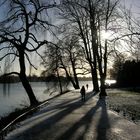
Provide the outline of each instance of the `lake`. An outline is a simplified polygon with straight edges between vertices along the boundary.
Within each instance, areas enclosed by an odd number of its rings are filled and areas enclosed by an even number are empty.
[[[3,116],[4,116],[15,110],[17,108],[23,108],[26,104],[26,106],[30,104],[29,103],[28,97],[21,83],[20,82],[18,83],[12,83],[8,85],[6,85],[5,90],[6,88],[5,93],[3,89],[4,85],[2,84],[0,84],[0,117]],[[50,83],[48,84],[44,82],[31,82],[31,85],[35,94],[35,95],[39,101],[42,101],[50,98],[57,94],[58,94],[58,89],[56,89],[56,85]],[[89,85],[89,89],[87,90],[92,90],[92,81],[80,81],[80,87],[87,84]],[[114,80],[108,80],[110,81],[106,81],[109,85],[115,82]],[[73,90],[73,88],[70,84],[68,88],[71,90]]]
[[[3,84],[0,84],[0,117],[3,116],[4,116],[15,110],[17,108],[22,108],[26,105],[29,105],[29,102],[28,97],[25,90],[24,89],[21,83],[20,82],[18,83],[12,83],[8,85],[6,85],[5,90],[5,91],[3,90],[4,86]],[[35,95],[39,101],[42,101],[50,98],[55,95],[54,94],[58,94],[58,88],[56,91],[52,90],[57,88],[53,88],[57,85],[52,84],[48,83],[49,87],[45,82],[31,82],[31,85],[35,94]],[[90,88],[92,87],[92,82],[90,81],[81,81],[80,84],[80,86],[88,83]],[[69,89],[73,89],[72,86],[69,85]],[[51,92],[52,94],[50,94]]]
[[[13,111],[14,110],[18,107],[18,108],[22,108],[24,104],[25,105],[29,105],[29,102],[28,97],[21,83],[11,83],[13,84],[6,85],[6,91],[3,90],[3,84],[0,84],[0,116],[4,116],[8,113]],[[31,83],[33,90],[38,100],[40,101],[47,99],[47,97],[45,93],[44,95],[45,88],[46,90],[46,86],[45,82],[40,83],[34,82],[36,83]]]

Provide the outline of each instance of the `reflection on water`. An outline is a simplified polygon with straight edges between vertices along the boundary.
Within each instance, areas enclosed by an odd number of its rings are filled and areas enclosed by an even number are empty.
[[[18,107],[19,108],[23,107],[25,105],[29,105],[29,102],[28,97],[21,83],[13,83],[9,84],[0,84],[0,116],[5,115],[7,115],[5,114],[14,110],[14,109]],[[31,84],[34,92],[36,96],[39,101],[43,101],[43,100],[47,99],[47,98],[46,94],[43,93],[46,88],[46,84],[44,83],[37,83],[35,82]]]
[[[117,81],[115,80],[105,80],[105,83],[110,86],[113,84],[116,84]]]
[[[12,84],[7,83],[3,83],[3,96],[9,96],[10,92],[10,85]]]

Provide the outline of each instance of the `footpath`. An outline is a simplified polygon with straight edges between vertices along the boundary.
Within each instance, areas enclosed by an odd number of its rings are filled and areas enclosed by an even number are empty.
[[[62,95],[50,101],[45,105],[37,112],[30,116],[25,120],[21,122],[17,125],[17,128],[10,132],[5,138],[7,140],[140,140],[140,126],[137,125],[127,120],[120,116],[116,113],[107,109],[106,103],[105,99],[98,99],[98,95],[96,95],[92,92],[87,93],[85,102],[81,101],[80,94],[78,90],[76,91],[72,91]]]

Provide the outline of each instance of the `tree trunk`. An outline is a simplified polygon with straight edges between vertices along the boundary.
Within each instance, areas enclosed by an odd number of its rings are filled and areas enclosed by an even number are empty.
[[[72,78],[72,76],[71,78],[68,74],[67,76],[69,80],[72,84],[75,90],[76,89],[80,89],[79,85],[76,84]]]
[[[103,75],[101,75],[101,79],[100,80],[101,84],[100,91],[100,95],[99,93],[100,98],[104,96],[107,96],[105,84],[105,76]]]
[[[20,74],[20,79],[24,88],[25,88],[27,94],[29,98],[30,104],[32,106],[38,104],[38,102],[34,94],[30,84],[25,74],[21,73]]]
[[[93,85],[93,91],[98,92],[99,92],[99,87],[97,75],[97,72],[95,68],[94,69],[92,65],[91,67],[91,72]]]
[[[20,75],[19,76],[23,86],[24,87],[29,98],[30,104],[31,106],[34,105],[38,104],[38,102],[34,94],[30,84],[27,78],[26,73],[25,63],[24,56],[24,52],[22,49],[22,53],[20,50],[19,54],[19,58],[20,70]]]
[[[76,72],[74,75],[74,77],[76,85],[76,89],[80,89],[79,83]]]
[[[76,84],[73,79],[69,74],[66,68],[64,67],[63,67],[66,73],[66,75],[68,79],[72,84],[75,89],[79,89],[80,88],[79,85]]]
[[[93,12],[95,12],[91,5],[91,1],[89,0],[90,14],[90,23],[91,33],[92,41],[91,39],[92,45],[92,52],[93,62],[94,60],[92,67],[91,65],[92,69],[92,78],[94,85],[94,91],[99,92],[99,87],[97,73],[97,63],[96,56],[97,50],[96,52],[97,47],[96,42],[97,42],[97,38],[96,34],[97,36],[96,29],[95,24],[96,26],[95,21],[95,13]]]
[[[79,89],[80,88],[79,85],[75,84],[74,80],[72,78],[72,76],[71,78],[68,74],[67,77],[72,84],[75,89]]]

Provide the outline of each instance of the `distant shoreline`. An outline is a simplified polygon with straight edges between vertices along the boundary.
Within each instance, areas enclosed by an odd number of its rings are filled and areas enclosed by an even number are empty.
[[[31,76],[27,76],[28,80],[31,82],[47,82],[52,81],[50,82],[56,81],[57,77],[52,77],[50,80],[50,77],[45,77]],[[6,77],[0,76],[0,82],[1,84],[10,83],[16,83],[20,82],[20,81],[19,77],[15,76],[10,76]],[[78,77],[79,81],[91,81],[92,80],[91,77]],[[61,77],[62,81],[67,79],[66,78],[66,77]]]

